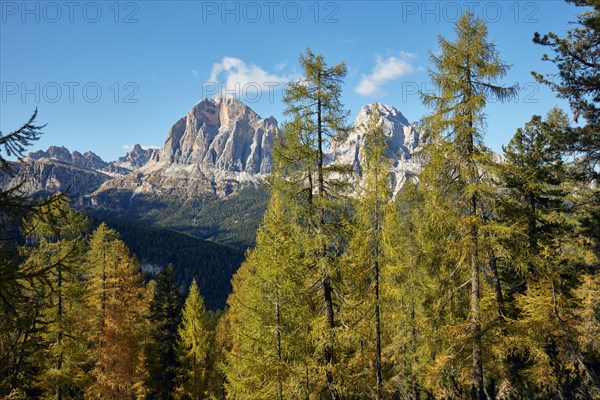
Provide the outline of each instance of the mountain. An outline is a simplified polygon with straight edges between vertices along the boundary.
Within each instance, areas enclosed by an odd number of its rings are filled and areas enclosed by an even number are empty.
[[[140,221],[246,249],[254,244],[254,235],[266,206],[268,196],[262,183],[273,168],[272,149],[278,123],[273,117],[262,118],[241,101],[232,97],[219,97],[215,99],[203,99],[191,108],[186,115],[173,124],[162,147],[158,149],[145,149],[136,144],[126,156],[107,163],[92,152],[81,153],[54,146],[45,151],[32,152],[20,167],[19,175],[15,180],[0,176],[0,185],[8,186],[25,178],[24,191],[44,194],[68,191],[86,212],[97,217],[120,218],[131,221]],[[396,194],[406,179],[418,173],[421,165],[416,155],[421,140],[418,128],[410,124],[400,111],[391,106],[379,105],[380,120],[389,139],[389,154],[393,161],[393,189]],[[344,140],[334,143],[327,152],[328,162],[352,164],[358,172],[356,179],[360,179],[361,161],[364,144],[364,131],[373,105],[365,105],[361,109],[354,123],[355,127]]]
[[[70,163],[79,168],[94,170],[102,170],[108,167],[109,164],[103,160],[97,155],[90,151],[82,154],[77,151],[72,152],[63,146],[64,147],[50,146],[46,152],[42,150],[30,153],[28,158],[32,160],[40,160],[45,159],[62,161]]]
[[[17,177],[0,176],[0,188],[25,180],[22,189],[29,193],[47,194],[68,191],[74,198],[74,204],[98,221],[106,221],[120,231],[126,243],[140,258],[146,270],[152,272],[170,262],[174,263],[179,283],[184,289],[195,276],[212,307],[221,307],[229,289],[229,279],[242,261],[244,251],[254,245],[255,235],[267,205],[269,195],[263,182],[273,168],[273,143],[278,131],[276,118],[262,118],[242,102],[231,97],[201,100],[172,126],[161,149],[145,149],[136,144],[125,156],[108,163],[92,152],[81,153],[54,146],[45,151],[32,152],[22,163],[16,163]],[[421,144],[419,129],[413,125],[394,107],[379,105],[380,120],[389,139],[389,155],[394,161],[392,169],[394,194],[398,191],[406,179],[418,173],[421,167],[417,154]],[[327,162],[352,164],[358,172],[355,179],[359,181],[364,144],[364,133],[373,105],[362,106],[350,134],[342,140],[333,144],[327,152]]]
[[[130,152],[114,161],[110,163],[109,169],[114,169],[116,173],[116,171],[124,171],[125,174],[130,172],[145,165],[159,150],[155,148],[150,148],[144,149],[140,144],[135,144]]]
[[[137,144],[130,153],[114,162],[107,162],[91,151],[82,154],[76,150],[72,152],[65,147],[51,146],[46,151],[42,150],[32,152],[21,162],[12,163],[17,174],[13,177],[6,175],[0,176],[0,187],[9,188],[21,184],[20,190],[28,194],[45,195],[61,192],[66,193],[74,199],[76,203],[82,204],[84,196],[94,192],[104,183],[116,177],[128,174],[134,169],[144,164],[155,150],[144,150]]]
[[[421,135],[417,127],[409,122],[396,108],[387,105],[377,104],[380,115],[379,120],[388,139],[388,156],[393,160],[392,171],[392,187],[394,195],[400,190],[406,179],[416,175],[420,171],[421,165],[417,153],[421,145]],[[328,162],[353,165],[358,174],[357,179],[361,176],[361,163],[365,141],[364,135],[370,116],[374,109],[374,104],[363,106],[353,124],[353,128],[344,140],[333,144],[327,153]]]
[[[204,99],[191,108],[188,113],[174,124],[168,133],[166,141],[159,151],[153,154],[149,161],[131,174],[113,179],[89,196],[91,202],[95,207],[120,208],[129,208],[136,197],[144,194],[183,198],[193,198],[203,195],[227,196],[249,186],[256,186],[272,171],[272,147],[277,128],[277,121],[272,117],[263,119],[242,102],[232,97],[220,97],[216,99]]]

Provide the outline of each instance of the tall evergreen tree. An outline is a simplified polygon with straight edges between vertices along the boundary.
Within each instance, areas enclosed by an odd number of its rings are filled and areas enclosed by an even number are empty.
[[[333,399],[339,398],[336,387],[340,382],[336,380],[334,372],[336,363],[336,329],[339,325],[336,316],[335,286],[340,282],[337,255],[341,249],[342,238],[338,230],[343,203],[339,200],[345,183],[343,177],[348,171],[347,167],[334,164],[325,165],[325,151],[332,140],[337,140],[348,130],[345,124],[348,114],[341,102],[341,84],[347,70],[343,62],[331,67],[326,64],[323,56],[315,54],[309,49],[299,59],[304,74],[300,80],[289,84],[284,93],[285,114],[292,119],[283,125],[282,133],[276,149],[281,179],[280,189],[284,195],[290,198],[300,197],[302,224],[312,230],[312,249],[306,249],[314,278],[309,286],[320,290],[322,317],[315,319],[315,339],[323,361],[321,366],[325,380],[326,390]]]
[[[182,311],[182,320],[179,330],[179,338],[177,344],[177,350],[180,367],[178,375],[178,380],[179,384],[176,390],[176,397],[184,399],[201,399],[206,398],[206,391],[208,370],[208,350],[209,338],[207,314],[203,298],[199,292],[195,280],[193,280]]]
[[[581,276],[593,292],[594,274],[588,274],[586,265],[594,261],[590,247],[580,236],[582,230],[572,212],[582,197],[579,189],[568,180],[567,166],[555,141],[558,132],[563,132],[569,128],[567,114],[557,109],[552,109],[545,120],[536,115],[524,127],[519,129],[504,150],[506,161],[500,165],[499,175],[502,188],[500,215],[516,234],[507,244],[514,274],[524,278],[508,294],[514,301],[515,312],[511,315],[511,333],[509,352],[520,356],[519,369],[528,371],[512,381],[519,396],[546,398],[589,398],[598,382],[592,361],[586,358],[579,344],[583,334],[580,316],[583,311],[578,296],[588,296],[576,290]],[[598,326],[598,320],[591,319],[589,327]]]
[[[151,339],[146,348],[147,366],[148,373],[147,386],[149,391],[148,398],[172,399],[176,386],[177,371],[179,367],[179,362],[176,351],[178,336],[178,329],[181,323],[181,316],[183,299],[173,275],[173,264],[169,265],[157,274],[153,297],[150,306],[149,317],[151,324],[150,337]]]
[[[425,125],[432,135],[433,157],[443,157],[443,166],[433,161],[428,168],[443,167],[446,171],[432,171],[433,174],[441,174],[448,179],[440,184],[456,187],[456,204],[452,207],[457,215],[462,215],[460,224],[467,227],[465,240],[461,240],[463,253],[458,258],[467,261],[470,269],[470,334],[472,345],[472,377],[474,398],[481,400],[485,399],[483,363],[480,274],[482,252],[481,233],[484,223],[480,205],[486,190],[482,185],[482,167],[489,164],[490,153],[482,147],[482,133],[485,122],[483,110],[487,102],[493,98],[503,101],[516,94],[517,87],[501,87],[495,83],[506,74],[508,67],[500,61],[494,44],[487,40],[487,28],[484,21],[468,12],[457,21],[455,29],[457,40],[451,43],[440,36],[439,43],[441,51],[439,55],[429,54],[436,71],[430,70],[431,80],[438,93],[423,96],[424,104],[432,108],[432,114],[425,118]]]
[[[598,179],[598,168],[600,161],[600,108],[599,104],[600,98],[600,24],[600,3],[596,0],[566,0],[579,7],[586,7],[585,11],[578,15],[575,28],[568,30],[564,38],[554,33],[542,35],[536,32],[533,41],[537,44],[544,46],[553,51],[552,55],[545,54],[542,60],[553,62],[556,66],[559,72],[545,75],[533,72],[534,76],[539,82],[546,84],[562,98],[568,100],[576,118],[583,118],[587,123],[583,126],[569,129],[563,132],[561,139],[566,148],[584,155],[586,171],[592,179]]]
[[[146,342],[147,333],[145,319],[147,315],[148,305],[140,273],[140,267],[138,261],[131,257],[128,249],[120,239],[117,232],[102,224],[92,234],[86,259],[91,294],[88,301],[94,315],[91,352],[94,363],[91,373],[94,380],[86,392],[87,398],[100,399],[129,399],[133,397],[139,398],[145,393],[144,382],[145,376],[143,346]]]
[[[380,121],[379,105],[376,103],[371,106],[369,120],[364,133],[365,143],[361,161],[362,175],[355,208],[356,219],[351,240],[347,252],[348,259],[346,263],[350,265],[348,277],[350,289],[347,297],[354,300],[351,306],[357,318],[352,323],[359,341],[359,347],[355,348],[357,357],[362,358],[363,354],[372,354],[367,365],[361,365],[368,371],[373,369],[375,373],[366,375],[370,378],[362,389],[375,388],[362,393],[376,399],[381,399],[383,395],[382,334],[381,302],[382,270],[385,265],[383,246],[383,229],[386,211],[392,198],[390,169],[392,163],[387,154],[388,140]],[[365,325],[365,332],[360,332],[360,325]],[[370,348],[370,343],[374,343],[374,348]],[[357,365],[363,364],[359,360]],[[355,372],[360,375],[361,371]]]
[[[86,381],[88,325],[86,308],[84,300],[87,294],[86,286],[83,280],[82,262],[85,245],[85,234],[88,224],[84,215],[71,210],[65,198],[60,197],[49,205],[43,206],[39,213],[34,214],[25,225],[30,245],[22,249],[28,257],[25,263],[29,269],[46,272],[46,278],[50,286],[41,312],[44,326],[43,341],[48,345],[43,358],[43,370],[40,377],[46,397],[60,399],[72,397],[84,390]]]
[[[310,322],[306,305],[306,290],[303,286],[305,270],[302,266],[303,261],[301,257],[302,248],[297,241],[302,232],[291,217],[290,204],[284,205],[280,196],[274,192],[257,237],[257,247],[248,254],[247,259],[233,279],[234,290],[228,301],[229,307],[227,314],[231,323],[232,347],[227,353],[226,373],[228,393],[234,398],[267,399],[306,398],[313,390],[305,380],[306,366],[313,354],[305,326]]]

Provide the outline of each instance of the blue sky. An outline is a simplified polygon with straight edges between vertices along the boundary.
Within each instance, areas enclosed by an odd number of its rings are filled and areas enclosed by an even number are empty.
[[[498,151],[533,114],[544,114],[554,105],[568,107],[545,87],[534,82],[530,71],[553,72],[553,65],[539,61],[545,50],[531,43],[534,31],[563,33],[580,9],[559,0],[529,1],[248,1],[14,1],[0,0],[0,130],[6,134],[28,119],[35,106],[39,109],[39,122],[48,124],[43,137],[30,150],[44,149],[51,145],[62,145],[81,152],[92,150],[108,161],[123,155],[129,145],[161,146],[171,126],[202,98],[220,92],[233,90],[263,117],[271,115],[282,121],[281,90],[286,82],[299,76],[298,57],[307,47],[324,55],[329,64],[345,61],[349,71],[345,81],[343,99],[354,118],[362,105],[377,101],[395,106],[411,121],[419,120],[427,111],[421,104],[416,90],[432,90],[427,73],[429,51],[437,52],[437,35],[453,39],[452,25],[461,12],[471,9],[488,22],[489,36],[496,44],[502,60],[513,66],[504,82],[508,84],[519,83],[523,89],[519,97],[508,104],[492,104],[487,108],[488,120],[487,144]]]

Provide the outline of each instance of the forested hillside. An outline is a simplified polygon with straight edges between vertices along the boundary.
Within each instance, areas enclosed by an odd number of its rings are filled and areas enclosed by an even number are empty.
[[[181,291],[186,294],[194,279],[200,292],[206,300],[206,307],[212,310],[223,309],[228,295],[231,291],[231,278],[240,265],[244,258],[244,251],[231,247],[200,239],[165,228],[160,228],[145,224],[117,219],[103,221],[111,228],[119,232],[121,238],[130,250],[141,262],[143,272],[151,276],[169,264],[174,266],[173,271],[174,277]],[[95,226],[99,225],[100,221],[94,221]]]

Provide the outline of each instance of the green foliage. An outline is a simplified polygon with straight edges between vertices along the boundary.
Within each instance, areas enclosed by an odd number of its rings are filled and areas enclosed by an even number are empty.
[[[353,354],[348,357],[349,371],[344,379],[346,386],[350,387],[353,396],[381,399],[383,394],[382,335],[382,326],[388,321],[382,321],[381,304],[381,278],[386,262],[383,246],[383,233],[384,223],[391,198],[391,178],[390,169],[393,162],[387,157],[388,139],[379,121],[378,103],[371,107],[370,116],[365,134],[365,144],[361,161],[363,176],[355,201],[355,220],[352,226],[352,236],[342,263],[345,267],[346,288],[344,321],[353,327],[352,332],[348,332],[345,341],[353,343],[346,347],[353,349]]]
[[[149,196],[143,194],[130,201],[130,195],[123,199],[122,211],[117,211],[89,208],[85,211],[101,220],[115,221],[122,220],[131,223],[143,222],[144,224],[173,230],[200,238],[238,248],[244,251],[255,244],[255,236],[268,202],[268,193],[264,185],[256,188],[247,188],[225,198],[220,198],[209,195],[192,199],[182,199],[170,197]],[[190,280],[185,286],[189,286]]]
[[[146,323],[148,303],[140,272],[139,263],[131,257],[127,248],[119,238],[118,233],[102,224],[95,230],[90,239],[88,252],[86,256],[87,277],[90,285],[90,292],[88,296],[88,304],[92,311],[90,316],[93,329],[90,352],[94,363],[91,371],[94,381],[86,389],[86,397],[95,399],[108,398],[125,398],[140,397],[146,392],[143,383],[145,378],[143,346],[147,341],[147,327]]]
[[[557,68],[557,73],[543,75],[533,71],[534,77],[540,82],[548,85],[561,98],[568,100],[576,120],[581,117],[586,120],[586,125],[565,131],[560,139],[565,148],[583,155],[582,165],[589,178],[598,179],[598,167],[600,160],[600,137],[598,133],[600,126],[600,108],[598,104],[600,93],[600,86],[598,85],[600,66],[600,5],[597,0],[566,0],[579,7],[585,7],[585,11],[579,14],[574,28],[567,31],[566,36],[562,38],[553,32],[543,35],[536,32],[533,39],[534,43],[544,46],[553,51],[553,55],[544,54],[543,60],[552,62]]]
[[[146,353],[148,375],[146,383],[149,391],[148,398],[154,398],[169,399],[173,397],[179,365],[179,361],[176,352],[179,325],[181,324],[182,302],[182,297],[173,275],[173,266],[170,265],[156,275],[154,291],[150,305],[149,320],[151,325],[150,340],[146,347]]]
[[[198,290],[195,280],[193,280],[182,311],[182,321],[178,333],[177,349],[179,364],[178,379],[179,383],[176,390],[176,397],[183,399],[201,399],[206,398],[206,391],[208,371],[209,322],[203,299]]]
[[[432,108],[432,113],[423,120],[431,135],[427,150],[427,163],[420,180],[425,189],[426,206],[423,223],[436,228],[442,218],[455,244],[452,248],[444,248],[445,257],[449,262],[447,276],[450,301],[456,305],[440,322],[444,332],[459,340],[460,345],[447,343],[444,354],[439,355],[433,364],[440,363],[438,367],[432,368],[433,376],[441,374],[438,378],[451,371],[454,381],[448,383],[448,389],[456,396],[465,396],[470,385],[477,400],[485,398],[484,361],[486,357],[483,351],[487,328],[484,324],[488,318],[485,314],[487,289],[480,284],[482,266],[487,262],[486,249],[489,245],[487,231],[491,229],[485,215],[485,208],[493,191],[488,178],[492,155],[482,144],[482,133],[485,125],[484,108],[490,100],[508,100],[517,93],[517,87],[503,87],[495,83],[505,76],[508,68],[500,59],[493,43],[488,40],[486,23],[468,12],[455,23],[456,41],[450,42],[443,38],[439,38],[440,56],[431,53],[430,59],[437,71],[430,71],[430,77],[437,90],[435,94],[423,96],[424,104]],[[469,356],[472,364],[468,375],[465,361]],[[469,284],[470,294],[462,289]],[[464,351],[467,345],[471,346],[472,352]],[[454,296],[464,301],[455,301]]]
[[[148,265],[154,268],[159,267],[165,267],[169,264],[173,264],[173,273],[178,286],[186,292],[194,279],[197,283],[200,292],[206,300],[207,308],[214,310],[224,308],[227,296],[231,291],[231,278],[242,262],[244,257],[242,250],[205,240],[165,228],[161,228],[143,223],[136,223],[120,219],[105,219],[106,224],[119,232],[123,241],[140,260],[142,266]]]
[[[247,259],[233,279],[234,290],[228,301],[229,320],[232,337],[232,347],[226,354],[226,362],[224,369],[227,379],[227,391],[235,398],[262,399],[280,399],[306,396],[311,390],[304,379],[313,349],[306,329],[309,322],[304,283],[305,267],[301,255],[302,249],[298,242],[299,236],[304,233],[293,221],[291,212],[278,195],[274,194],[257,237],[257,247],[249,253]]]

